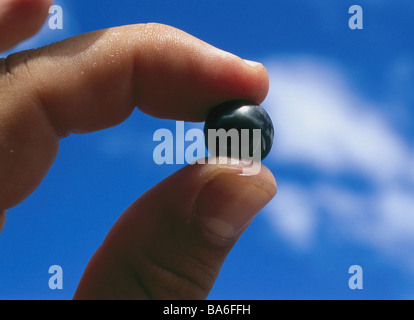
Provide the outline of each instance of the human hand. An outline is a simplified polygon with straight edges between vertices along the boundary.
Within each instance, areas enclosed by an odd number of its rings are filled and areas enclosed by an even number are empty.
[[[140,24],[97,31],[75,37],[44,47],[15,54],[0,62],[0,212],[19,204],[38,186],[56,157],[60,140],[72,133],[87,133],[117,125],[128,117],[136,105],[142,111],[155,117],[189,121],[203,121],[211,108],[226,100],[246,99],[261,103],[267,94],[268,86],[267,73],[263,65],[244,61],[238,57],[220,50],[175,28],[157,24]],[[196,164],[184,167],[145,193],[122,214],[88,264],[75,294],[74,299],[204,299],[211,289],[227,254],[255,215],[276,194],[276,183],[270,171],[262,165],[260,174],[248,175],[248,169],[233,165]],[[9,31],[0,35],[0,47],[3,51],[36,32],[46,17],[51,0],[7,0],[0,3],[0,29]],[[0,231],[6,216],[4,211],[0,216]]]

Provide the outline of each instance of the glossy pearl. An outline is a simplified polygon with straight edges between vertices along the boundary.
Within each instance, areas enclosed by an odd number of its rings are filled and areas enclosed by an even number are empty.
[[[263,160],[268,154],[272,148],[274,136],[274,130],[272,122],[269,116],[262,106],[253,103],[248,101],[240,100],[235,101],[230,101],[217,106],[211,110],[207,117],[204,128],[205,141],[208,148],[208,129],[225,129],[227,133],[232,128],[237,129],[239,140],[235,143],[239,143],[239,158],[243,158],[243,154],[246,154],[247,150],[243,152],[243,148],[249,147],[248,153],[251,157],[258,150],[259,145],[258,141],[260,140],[260,159]],[[220,145],[218,137],[216,139],[216,150],[208,150],[214,156],[226,156],[230,158],[232,146],[235,142],[228,137],[226,146]],[[248,146],[243,140],[242,129],[248,129],[249,133]],[[255,142],[253,138],[253,129],[260,129],[261,137]]]

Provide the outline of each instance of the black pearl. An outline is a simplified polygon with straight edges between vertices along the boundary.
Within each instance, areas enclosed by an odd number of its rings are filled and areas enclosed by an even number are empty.
[[[269,116],[262,106],[256,104],[249,101],[241,100],[236,100],[223,103],[213,108],[209,113],[206,120],[204,128],[205,142],[210,152],[212,156],[232,156],[232,148],[235,154],[238,148],[238,158],[251,157],[260,152],[258,159],[262,160],[267,156],[271,149],[274,137],[274,130],[272,122]],[[226,143],[220,143],[220,139],[216,137],[215,150],[210,150],[213,146],[209,148],[209,129],[214,129],[216,130],[223,129],[228,133]],[[229,137],[234,135],[234,130],[231,136],[229,129],[237,129],[238,137],[238,141]],[[246,142],[247,130],[242,134],[243,129],[248,129],[248,145]],[[257,133],[259,132],[256,129],[256,137],[253,133],[255,128],[260,129],[260,137]],[[214,141],[214,136],[210,139]],[[254,137],[258,138],[255,141]]]

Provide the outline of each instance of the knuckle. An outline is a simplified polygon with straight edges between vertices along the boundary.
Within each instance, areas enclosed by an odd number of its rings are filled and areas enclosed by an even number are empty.
[[[0,67],[2,75],[6,76],[14,81],[27,80],[27,77],[32,78],[32,74],[30,65],[29,61],[37,55],[38,50],[34,49],[29,49],[31,50],[27,50],[11,54],[1,62],[1,67]]]
[[[221,264],[217,262],[217,258],[210,252],[206,252],[206,250],[197,246],[186,244],[182,242],[167,243],[163,242],[145,249],[137,256],[132,259],[132,267],[135,271],[137,282],[140,287],[146,288],[147,296],[156,299],[202,299],[206,298],[218,274]]]
[[[170,254],[159,255],[152,253],[146,253],[147,262],[145,267],[146,281],[152,282],[146,285],[147,288],[151,288],[151,297],[156,298],[189,299],[194,298],[198,299],[203,298],[208,294],[210,287],[203,280],[207,276],[202,272],[194,272],[194,263],[187,260],[181,256],[171,252]]]
[[[149,22],[151,23],[144,23],[139,26],[139,32],[141,36],[141,40],[145,42],[147,41],[158,46],[164,45],[168,46],[172,45],[176,46],[180,44],[180,42],[185,42],[186,37],[183,35],[187,34],[181,30],[171,26],[159,23]]]
[[[159,32],[166,29],[171,28],[171,27],[164,24],[152,22],[148,22],[150,23],[145,23],[141,24],[142,29],[149,32]]]

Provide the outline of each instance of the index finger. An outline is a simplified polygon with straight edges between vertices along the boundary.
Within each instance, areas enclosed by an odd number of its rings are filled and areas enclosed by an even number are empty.
[[[35,189],[46,173],[58,151],[58,139],[72,132],[81,133],[102,129],[118,124],[128,117],[135,106],[152,116],[189,121],[202,121],[211,107],[226,100],[235,99],[248,99],[259,103],[265,98],[268,88],[267,72],[262,65],[249,63],[234,55],[216,48],[175,28],[157,24],[147,24],[119,27],[85,34],[36,50],[16,54],[9,57],[1,63],[0,91],[2,124],[0,128],[0,158],[2,162],[0,169],[0,208],[8,208],[20,202]]]

